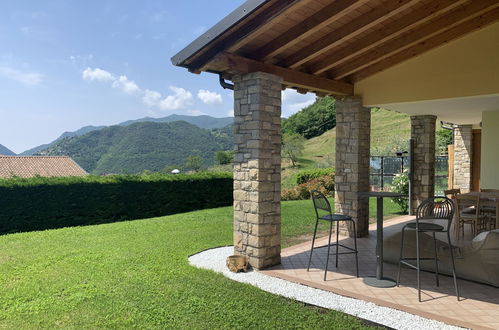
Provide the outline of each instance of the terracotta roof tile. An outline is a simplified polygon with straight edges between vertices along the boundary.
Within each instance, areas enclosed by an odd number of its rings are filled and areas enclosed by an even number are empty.
[[[0,155],[0,178],[14,177],[14,176],[26,178],[37,176],[48,177],[83,176],[89,174],[79,166],[74,160],[67,156],[6,156]]]

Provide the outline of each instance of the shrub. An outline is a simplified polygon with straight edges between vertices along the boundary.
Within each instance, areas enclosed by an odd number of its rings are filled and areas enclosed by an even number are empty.
[[[118,175],[102,177],[92,176],[85,177],[12,179],[0,180],[0,233],[39,230],[64,227],[96,224],[153,217],[201,209],[232,205],[232,173],[198,173],[190,175],[183,174],[177,175],[154,174],[144,175]]]
[[[331,175],[324,175],[319,177],[298,185],[290,189],[284,189],[281,194],[281,200],[303,200],[311,198],[311,191],[316,190],[321,192],[326,195],[332,195],[334,191],[334,177]]]
[[[405,172],[397,174],[394,178],[392,182],[392,191],[398,193],[409,194],[409,178],[407,170],[403,170]],[[393,202],[397,204],[400,208],[402,212],[407,213],[408,211],[409,203],[408,198],[402,198],[398,197],[396,198],[392,198]]]
[[[216,163],[220,165],[224,165],[231,164],[233,161],[234,155],[234,151],[217,151],[215,154],[215,159]]]
[[[334,168],[319,168],[315,169],[308,169],[300,171],[296,174],[296,182],[297,184],[301,184],[318,178],[325,175],[334,176],[335,171]]]

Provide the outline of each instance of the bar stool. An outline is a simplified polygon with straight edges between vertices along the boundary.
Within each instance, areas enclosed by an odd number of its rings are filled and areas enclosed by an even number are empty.
[[[418,207],[416,213],[416,221],[408,223],[402,228],[400,254],[398,265],[397,286],[399,286],[400,282],[401,266],[404,265],[417,270],[417,276],[418,298],[421,303],[421,291],[420,264],[421,260],[435,260],[435,265],[436,286],[439,286],[438,259],[435,234],[439,232],[447,234],[447,242],[451,257],[452,269],[456,295],[459,302],[459,293],[455,269],[453,248],[450,239],[450,229],[454,213],[454,203],[448,197],[432,197],[423,201]],[[420,255],[420,233],[430,232],[433,236],[434,246],[434,258],[422,258]],[[403,257],[404,239],[404,235],[406,230],[414,230],[416,234],[416,257]],[[433,222],[435,220],[447,220],[446,226],[441,225]],[[416,260],[416,266],[408,262]]]
[[[328,247],[324,277],[324,282],[326,279],[331,246],[336,246],[336,252],[332,254],[336,255],[336,267],[338,267],[338,256],[341,254],[355,254],[356,264],[356,276],[359,277],[358,262],[358,253],[356,237],[357,235],[355,221],[349,216],[341,214],[333,214],[330,204],[325,195],[315,190],[311,192],[311,193],[316,215],[316,220],[309,260],[307,271],[309,271],[312,258],[313,250],[327,246]],[[346,221],[352,223],[354,232],[354,248],[343,245],[339,243],[339,221]],[[330,228],[328,244],[318,247],[314,247],[319,221],[325,221],[330,223]],[[331,244],[332,231],[333,227],[333,223],[336,223],[336,243]],[[340,245],[343,248],[349,250],[346,252],[339,252]]]

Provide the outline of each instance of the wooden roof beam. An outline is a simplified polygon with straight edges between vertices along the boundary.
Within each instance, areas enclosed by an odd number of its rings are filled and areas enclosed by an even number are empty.
[[[398,36],[415,26],[422,24],[468,1],[469,0],[442,0],[430,2],[415,11],[392,22],[385,27],[372,32],[351,44],[345,46],[335,50],[324,59],[308,65],[304,71],[314,74],[320,74],[354,57],[359,54],[375,47],[382,43]]]
[[[342,16],[358,8],[370,0],[337,0],[301,22],[297,24],[277,38],[269,42],[250,55],[254,59],[264,61],[296,44],[301,39],[311,35]]]
[[[353,85],[347,83],[320,77],[297,71],[261,62],[229,53],[223,52],[216,56],[207,66],[209,70],[221,72],[241,73],[260,72],[264,72],[276,75],[283,78],[283,84],[292,86],[301,90],[316,91],[322,93],[340,95],[353,95]]]
[[[249,35],[244,38],[239,40],[226,50],[228,52],[236,52],[240,48],[246,45],[254,40],[259,37],[269,29],[269,25],[272,27],[279,23],[286,18],[288,13],[292,10],[299,9],[306,6],[316,0],[302,0],[297,2],[292,6],[288,7],[280,13],[280,15],[274,17],[272,21],[255,28]]]
[[[451,28],[474,17],[476,17],[491,9],[499,7],[499,1],[495,0],[481,0],[471,2],[467,5],[458,8],[413,30],[409,31],[397,38],[384,43],[380,45],[376,48],[365,52],[357,56],[343,65],[333,70],[328,71],[329,75],[335,79],[341,79],[375,63],[396,53],[434,35]]]
[[[284,67],[297,68],[306,62],[311,60],[315,57],[324,53],[342,42],[358,35],[379,23],[401,12],[421,0],[389,0],[382,6],[380,6],[362,15],[350,22],[333,31],[326,36],[279,62],[278,65]]]
[[[348,79],[356,82],[372,75],[382,71],[397,64],[424,53],[429,50],[463,36],[469,33],[482,28],[499,20],[499,9],[495,9],[489,12],[453,27],[452,29],[445,31],[425,40],[410,48],[408,48],[378,62],[353,75]]]
[[[267,8],[256,15],[253,18],[226,37],[217,40],[205,51],[194,59],[188,65],[189,71],[193,72],[204,71],[204,65],[207,63],[216,55],[221,51],[224,51],[247,36],[252,34],[256,29],[277,17],[288,8],[291,7],[301,0],[287,0],[285,1],[275,1],[274,3],[270,3]]]

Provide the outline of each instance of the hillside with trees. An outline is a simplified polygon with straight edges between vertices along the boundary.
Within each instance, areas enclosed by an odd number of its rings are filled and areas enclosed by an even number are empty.
[[[207,130],[182,121],[169,123],[139,122],[126,126],[112,126],[93,131],[83,135],[63,138],[48,148],[36,154],[49,156],[66,155],[70,156],[89,173],[96,174],[105,174],[114,173],[118,174],[137,173],[144,171],[159,171],[172,166],[183,168],[190,156],[196,156],[202,158],[201,167],[214,165],[216,152],[222,150],[230,150],[233,146],[232,130],[228,129]]]

